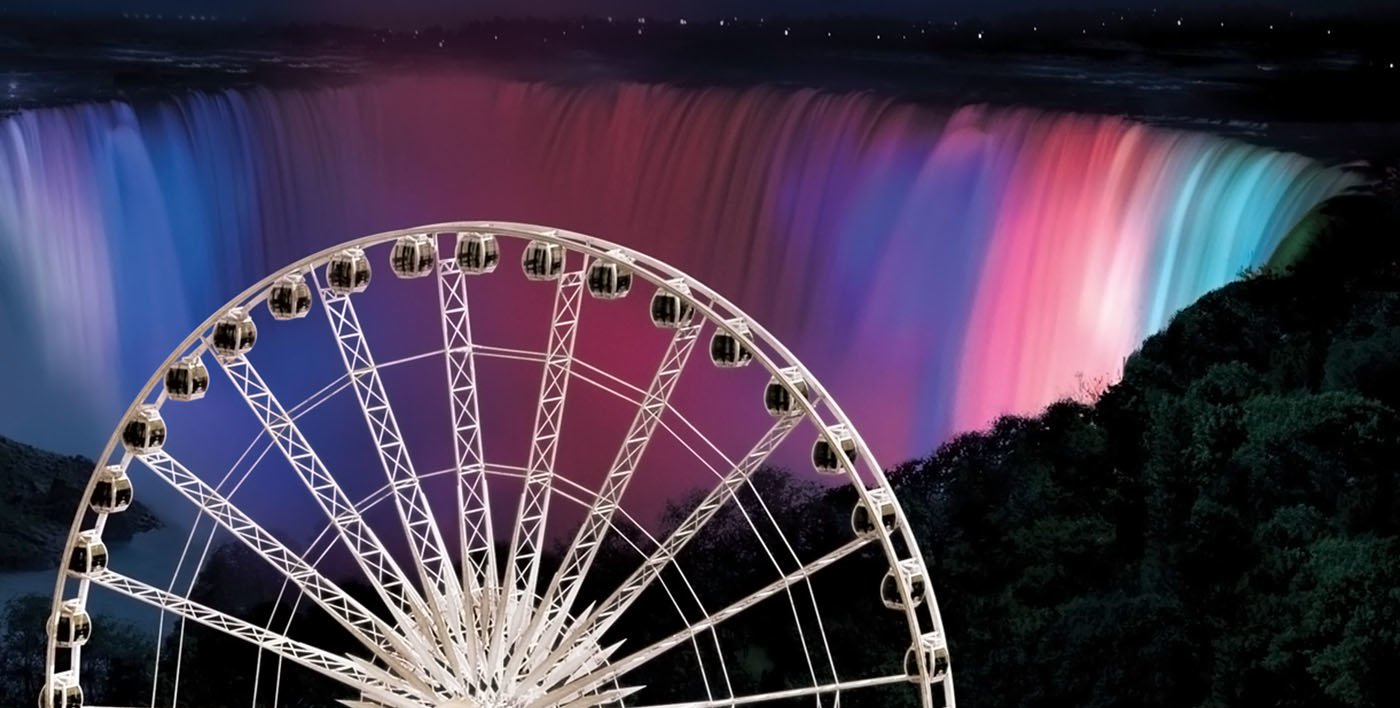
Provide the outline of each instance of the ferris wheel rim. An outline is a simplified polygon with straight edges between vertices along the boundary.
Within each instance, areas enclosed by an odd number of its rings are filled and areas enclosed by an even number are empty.
[[[436,241],[442,235],[478,232],[520,240],[545,242],[582,254],[585,258],[627,266],[646,283],[686,299],[699,319],[751,346],[754,360],[779,381],[783,370],[795,370],[813,394],[811,399],[801,395],[794,396],[799,419],[812,421],[826,438],[837,425],[854,441],[858,461],[840,460],[843,475],[856,490],[860,503],[871,504],[873,490],[861,477],[862,468],[876,489],[892,490],[889,480],[861,434],[818,378],[776,337],[751,316],[696,278],[670,264],[634,249],[573,231],[509,221],[449,221],[379,232],[328,247],[280,268],[238,294],[200,323],[162,362],[119,419],[124,422],[145,405],[163,406],[167,398],[164,389],[151,400],[166,371],[178,361],[208,352],[207,333],[233,307],[248,310],[264,302],[271,286],[286,275],[299,272],[313,274],[333,257],[349,249],[367,249],[410,236],[424,235]],[[901,504],[894,503],[895,529],[881,529],[877,535],[892,569],[902,561],[915,561],[927,577],[926,563]],[[73,553],[88,514],[85,501],[92,497],[99,471],[112,460],[121,447],[119,423],[94,467],[69,531],[61,560],[66,563]],[[925,624],[941,634],[943,624],[932,588],[921,603],[911,602],[905,587],[899,587],[905,594],[904,613],[912,644],[918,646]],[[91,580],[84,575],[70,574],[66,566],[60,568],[55,584],[51,612],[54,617],[67,597],[68,582],[77,581],[79,598],[85,605]],[[55,640],[50,630],[45,664],[46,682],[55,679]],[[100,537],[108,515],[100,512],[92,526]],[[945,666],[942,680],[951,699],[952,669]],[[902,559],[893,544],[896,533],[911,557]],[[119,462],[125,469],[134,456],[123,450]],[[919,669],[925,688],[933,684],[921,663]],[[920,621],[919,603],[929,621]],[[744,325],[742,331],[734,324],[736,320]],[[820,411],[835,420],[826,421]]]

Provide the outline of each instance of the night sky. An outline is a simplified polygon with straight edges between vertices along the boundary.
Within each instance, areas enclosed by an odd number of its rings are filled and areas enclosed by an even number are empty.
[[[310,20],[361,23],[456,21],[483,17],[524,15],[548,17],[602,15],[706,18],[724,16],[756,17],[764,15],[794,17],[818,17],[836,14],[873,14],[936,20],[975,17],[993,17],[1026,12],[1049,12],[1103,9],[1149,11],[1154,8],[1193,8],[1193,4],[1162,2],[1158,0],[957,0],[933,2],[924,0],[460,0],[208,0],[0,0],[0,8],[13,13],[55,15],[64,17],[124,13],[213,14],[227,19]],[[1391,0],[1291,0],[1287,2],[1259,2],[1255,0],[1225,0],[1209,4],[1212,9],[1230,8],[1336,14],[1362,14],[1395,9]]]

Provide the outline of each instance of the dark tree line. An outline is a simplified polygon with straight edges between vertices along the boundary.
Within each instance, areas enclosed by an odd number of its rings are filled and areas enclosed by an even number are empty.
[[[1400,260],[1400,221],[1385,200],[1349,195],[1327,205],[1324,230],[1304,257],[1285,272],[1261,272],[1207,295],[1181,313],[1128,360],[1123,379],[1090,405],[1062,401],[1035,418],[1005,418],[990,430],[955,438],[926,460],[907,464],[895,475],[904,505],[922,522],[919,535],[942,601],[964,706],[1152,705],[1389,706],[1400,704],[1400,676],[1391,665],[1400,650]]]
[[[128,623],[104,618],[99,621],[102,625],[85,646],[83,662],[85,697],[89,705],[149,705],[155,644],[144,633]],[[12,599],[0,614],[0,706],[32,706],[37,704],[44,678],[46,637],[45,629],[50,609],[50,597],[28,594]]]

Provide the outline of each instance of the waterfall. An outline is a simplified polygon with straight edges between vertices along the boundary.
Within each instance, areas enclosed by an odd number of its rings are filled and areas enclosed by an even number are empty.
[[[1078,378],[1115,377],[1124,357],[1191,300],[1267,259],[1289,228],[1318,203],[1356,183],[1357,177],[1303,157],[1208,135],[1158,129],[1119,118],[968,107],[945,112],[887,97],[779,88],[695,88],[625,83],[571,86],[452,74],[426,77],[382,77],[349,87],[201,93],[143,105],[107,104],[28,111],[0,121],[0,329],[3,333],[0,432],[53,449],[94,453],[137,388],[195,323],[266,272],[336,242],[386,229],[457,219],[515,220],[560,226],[644,249],[714,286],[775,332],[827,383],[882,458],[889,462],[927,452],[950,432],[982,425],[1000,413],[1027,412],[1074,391]]]

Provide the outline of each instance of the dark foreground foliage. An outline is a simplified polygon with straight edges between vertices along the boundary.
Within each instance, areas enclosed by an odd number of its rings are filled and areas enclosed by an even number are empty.
[[[962,436],[895,475],[904,505],[916,519],[947,622],[963,706],[1155,705],[1400,706],[1400,675],[1391,664],[1400,651],[1400,265],[1397,220],[1384,201],[1349,195],[1328,205],[1328,226],[1308,255],[1287,274],[1263,274],[1207,294],[1128,360],[1123,379],[1092,405],[1060,402],[1035,418],[1003,418],[990,431]]]

